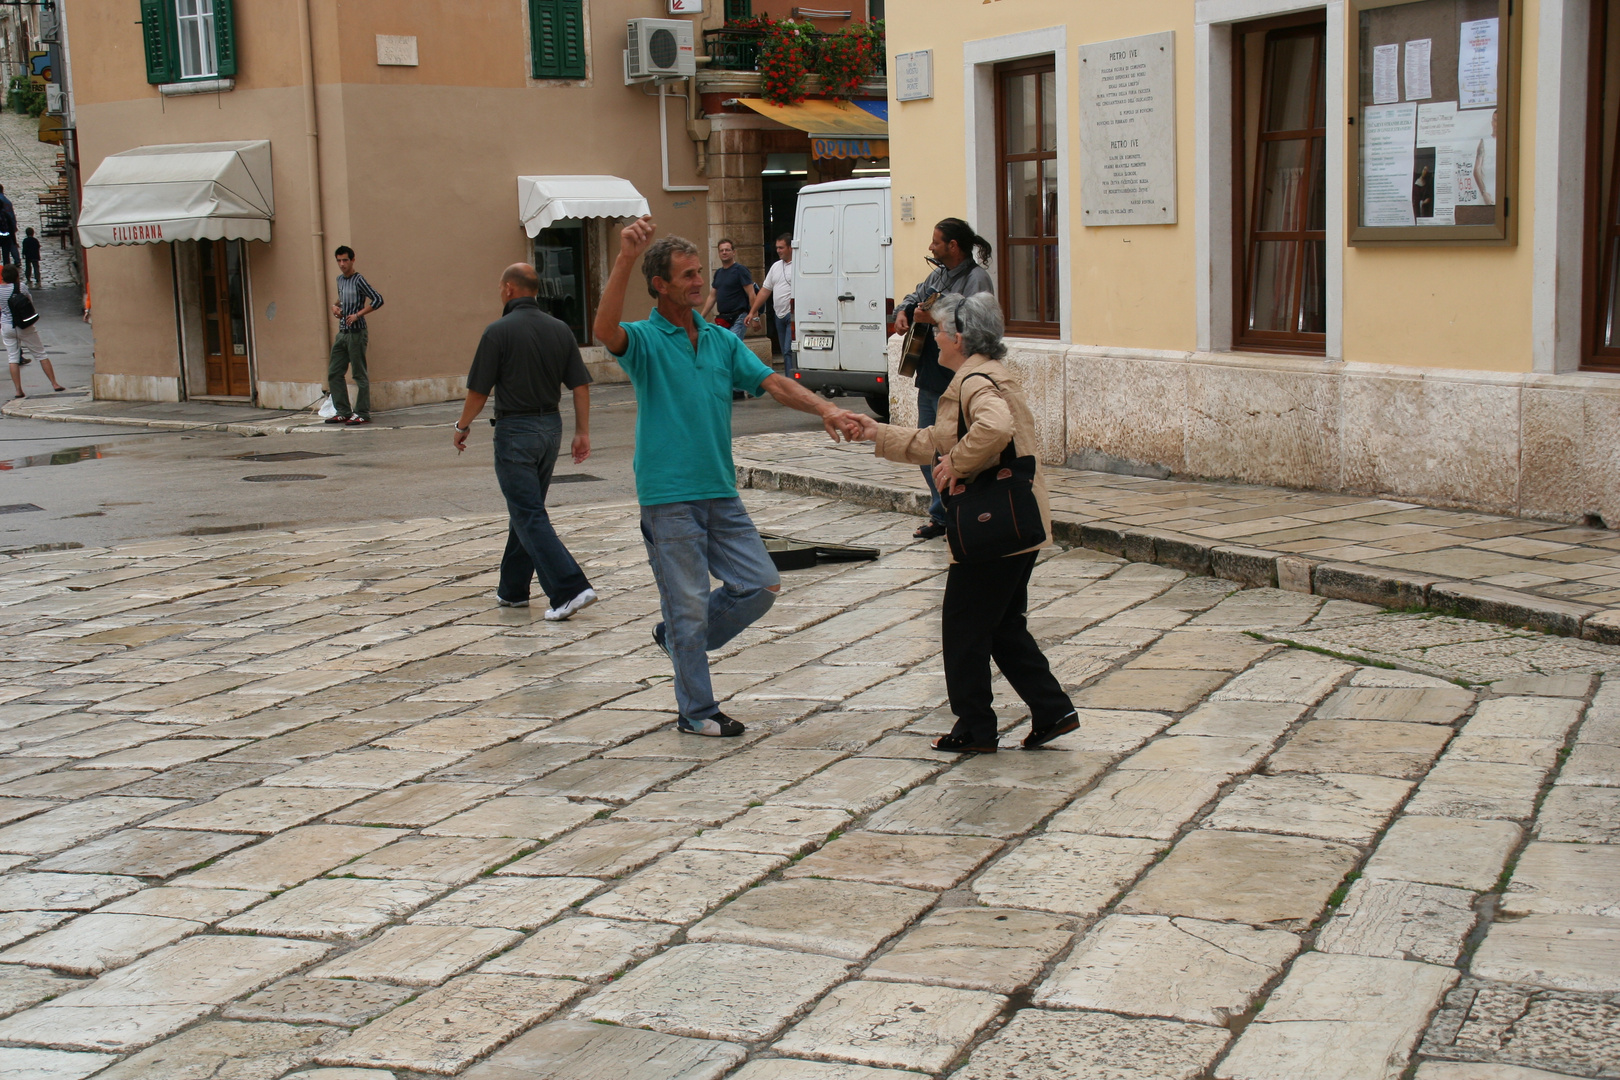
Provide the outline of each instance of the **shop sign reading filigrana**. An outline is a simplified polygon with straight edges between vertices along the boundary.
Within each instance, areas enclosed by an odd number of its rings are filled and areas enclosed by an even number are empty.
[[[1087,226],[1176,223],[1176,151],[1174,61],[1174,31],[1080,46],[1079,83],[1082,223]]]

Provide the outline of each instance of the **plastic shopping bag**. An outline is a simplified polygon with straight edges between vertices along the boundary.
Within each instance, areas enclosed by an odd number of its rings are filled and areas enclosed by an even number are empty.
[[[332,402],[331,396],[329,395],[322,400],[318,410],[318,416],[322,418],[330,418],[337,415],[337,411]]]

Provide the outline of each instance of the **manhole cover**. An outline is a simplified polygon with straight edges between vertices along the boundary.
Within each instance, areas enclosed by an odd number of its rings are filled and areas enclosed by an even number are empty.
[[[305,451],[289,451],[277,453],[255,453],[238,456],[236,460],[252,462],[287,462],[341,456],[334,454]]]
[[[570,483],[601,482],[603,478],[588,474],[560,474],[552,476],[552,484]]]
[[[29,504],[14,504],[0,505],[0,514],[35,512],[43,511],[43,508],[31,503]]]
[[[325,479],[323,474],[307,474],[291,473],[289,474],[265,474],[243,477],[243,480],[250,482],[310,481]]]

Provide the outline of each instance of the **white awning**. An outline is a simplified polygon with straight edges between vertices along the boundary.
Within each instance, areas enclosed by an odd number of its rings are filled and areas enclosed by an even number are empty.
[[[518,176],[520,219],[531,239],[558,219],[599,217],[616,218],[631,218],[649,214],[648,202],[629,181],[610,175],[578,175],[574,176]]]
[[[78,225],[81,243],[86,247],[209,239],[270,240],[273,203],[270,142],[262,140],[145,146],[108,156],[85,183]]]

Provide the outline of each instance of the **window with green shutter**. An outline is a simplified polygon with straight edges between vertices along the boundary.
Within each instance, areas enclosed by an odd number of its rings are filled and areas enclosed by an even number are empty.
[[[530,0],[531,55],[532,75],[538,79],[578,79],[586,77],[585,20],[582,0]]]
[[[233,0],[140,0],[141,22],[148,81],[155,84],[235,76],[237,69]]]

